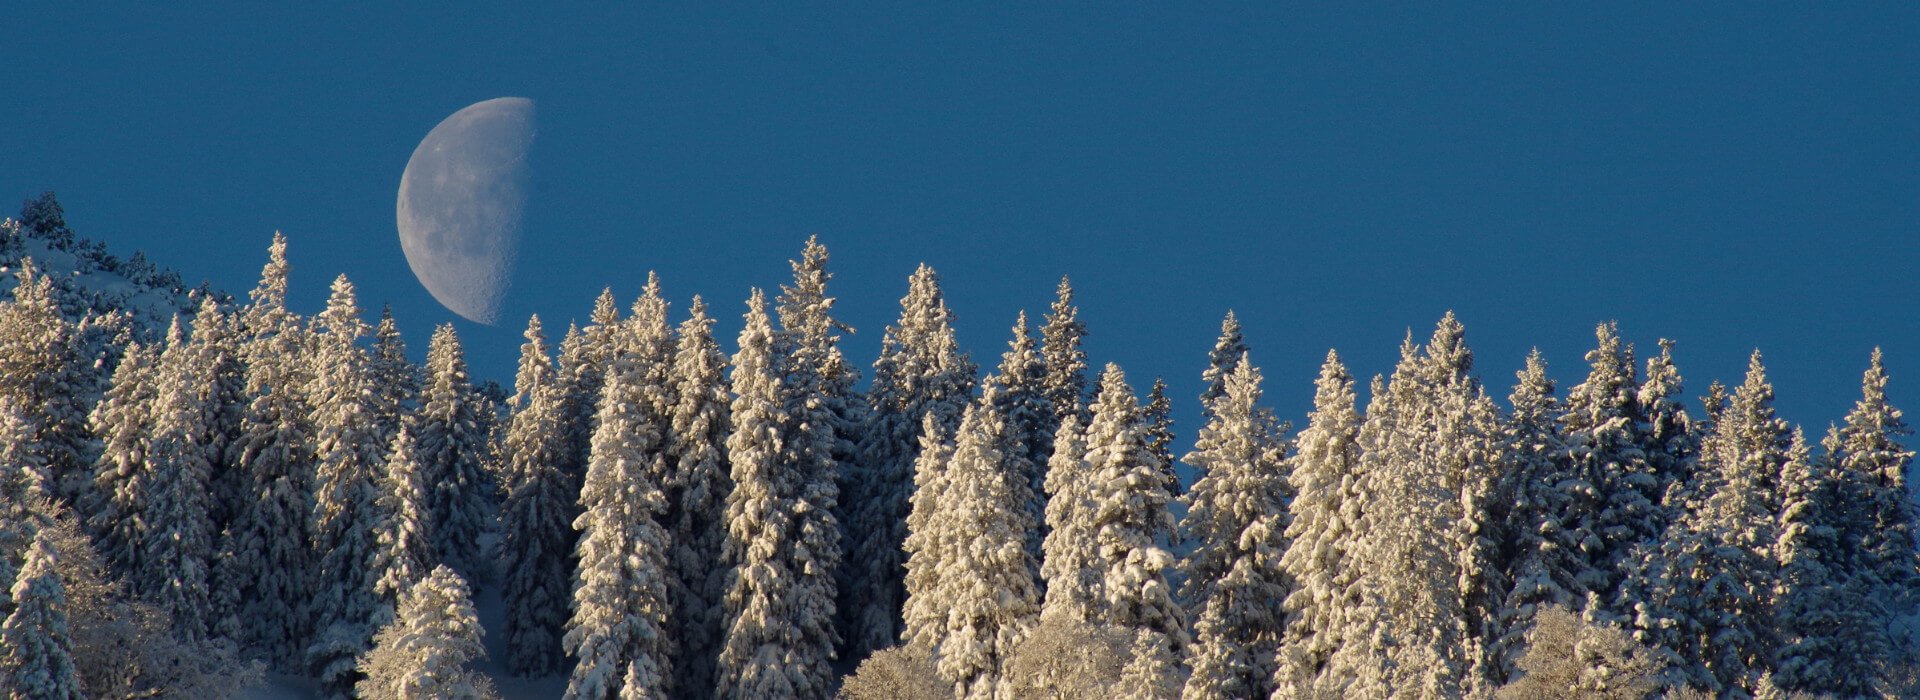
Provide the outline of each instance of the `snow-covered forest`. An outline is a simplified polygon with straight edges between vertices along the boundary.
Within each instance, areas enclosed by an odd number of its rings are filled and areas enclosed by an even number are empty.
[[[1760,353],[1740,381],[1689,392],[1669,342],[1637,349],[1601,323],[1579,384],[1556,388],[1542,356],[1483,380],[1460,320],[1447,314],[1423,342],[1409,333],[1391,375],[1357,379],[1332,351],[1315,379],[1313,406],[1267,406],[1258,360],[1231,314],[1205,358],[1205,394],[1185,400],[1086,354],[1074,290],[1064,278],[1049,309],[1015,320],[1005,350],[977,356],[957,344],[937,273],[922,265],[871,363],[842,354],[827,249],[809,240],[780,289],[677,304],[657,277],[631,305],[602,294],[585,326],[554,328],[529,318],[511,387],[475,382],[451,325],[430,333],[424,366],[412,363],[396,319],[364,309],[344,275],[313,317],[288,311],[289,241],[275,235],[257,286],[243,297],[183,288],[178,276],[74,237],[50,195],[0,226],[0,254],[18,283],[0,307],[0,583],[0,689],[15,698],[218,698],[289,678],[327,698],[500,698],[514,678],[551,678],[568,699],[1296,698],[1911,697],[1920,686],[1919,581],[1906,428],[1878,352],[1868,358],[1855,408],[1814,435],[1779,418]],[[1205,423],[1180,436],[1169,418],[1176,400],[1198,401]],[[715,338],[714,317],[740,312],[746,321],[738,339]],[[486,629],[477,602],[495,594],[505,612]]]

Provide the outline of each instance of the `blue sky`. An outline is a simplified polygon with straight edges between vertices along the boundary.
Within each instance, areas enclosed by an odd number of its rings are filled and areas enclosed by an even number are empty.
[[[681,311],[696,292],[714,304],[730,337],[749,286],[774,287],[810,233],[832,248],[851,355],[869,364],[916,262],[937,267],[976,361],[995,363],[1017,310],[1042,311],[1060,274],[1077,281],[1095,362],[1119,361],[1139,386],[1165,374],[1181,402],[1182,442],[1191,441],[1199,372],[1223,312],[1239,311],[1281,414],[1305,415],[1314,371],[1328,347],[1339,347],[1359,376],[1388,371],[1406,328],[1423,338],[1446,309],[1462,315],[1484,380],[1502,396],[1529,347],[1542,347],[1564,388],[1578,381],[1594,323],[1614,318],[1643,349],[1672,336],[1693,397],[1714,377],[1736,382],[1752,347],[1766,351],[1786,416],[1817,430],[1850,407],[1870,347],[1886,346],[1897,401],[1920,408],[1920,105],[1920,5],[1510,4],[1277,8],[1127,3],[915,7],[817,3],[660,8],[365,5],[355,11],[201,3],[188,8],[41,3],[10,8],[0,64],[0,198],[57,189],[76,229],[238,293],[251,286],[275,228],[291,236],[297,305],[317,310],[334,273],[350,274],[370,309],[390,301],[417,352],[434,324],[453,319],[410,275],[394,232],[395,189],[412,148],[440,119],[473,102],[508,95],[534,98],[541,109],[522,280],[508,306],[519,319],[536,310],[556,329],[585,314],[602,285],[628,301],[655,268]],[[492,328],[457,322],[481,375],[509,380],[519,321]]]

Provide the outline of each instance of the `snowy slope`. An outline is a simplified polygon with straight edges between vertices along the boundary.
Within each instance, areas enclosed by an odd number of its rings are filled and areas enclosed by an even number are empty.
[[[28,259],[38,271],[53,280],[63,309],[72,320],[88,312],[103,313],[117,310],[129,313],[136,329],[145,333],[161,333],[176,313],[190,316],[197,309],[188,289],[181,284],[179,274],[149,264],[141,253],[123,261],[105,252],[104,246],[83,241],[68,246],[34,235],[13,220],[0,221],[0,298],[9,298],[18,281],[17,273]],[[202,285],[201,290],[217,294]]]

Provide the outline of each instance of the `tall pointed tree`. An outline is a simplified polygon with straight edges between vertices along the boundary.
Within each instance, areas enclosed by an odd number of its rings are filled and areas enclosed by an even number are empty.
[[[1063,276],[1056,290],[1056,298],[1047,315],[1041,332],[1045,370],[1045,394],[1056,415],[1050,426],[1056,430],[1069,414],[1078,416],[1083,426],[1088,423],[1087,406],[1087,356],[1082,347],[1088,329],[1078,318],[1078,308],[1074,303],[1074,293],[1068,278]]]
[[[1182,494],[1180,481],[1174,467],[1173,445],[1174,441],[1171,398],[1166,394],[1166,385],[1163,379],[1156,377],[1142,407],[1142,419],[1148,448],[1152,453],[1161,471],[1161,477],[1168,492],[1177,497]]]
[[[1586,486],[1572,490],[1575,496],[1567,505],[1569,538],[1588,560],[1581,583],[1583,590],[1596,592],[1605,600],[1612,599],[1623,573],[1624,561],[1635,545],[1653,539],[1663,530],[1659,507],[1666,486],[1650,464],[1637,433],[1640,387],[1631,350],[1620,338],[1617,324],[1609,322],[1596,327],[1597,347],[1586,355],[1591,368],[1585,381],[1569,390],[1563,422],[1574,477]]]
[[[862,658],[871,651],[892,646],[899,638],[903,597],[905,520],[912,491],[912,469],[917,453],[922,416],[932,412],[949,432],[956,429],[963,408],[971,399],[977,369],[955,340],[951,314],[943,299],[936,272],[923,264],[911,277],[899,320],[885,331],[869,397],[871,404],[863,442],[862,498],[859,512],[848,530],[858,538],[852,558],[861,568],[848,599],[861,601],[861,606],[848,611],[850,658]]]
[[[426,493],[415,443],[409,430],[403,425],[394,438],[384,466],[384,473],[376,503],[381,521],[376,525],[375,547],[370,567],[375,574],[374,591],[381,599],[373,621],[377,627],[392,620],[404,594],[429,573],[433,564],[430,532],[426,531]]]
[[[1260,374],[1243,355],[1226,379],[1224,393],[1210,405],[1210,418],[1186,462],[1202,473],[1186,497],[1187,513],[1181,524],[1187,541],[1194,545],[1184,564],[1186,582],[1181,597],[1189,610],[1197,611],[1195,648],[1190,652],[1192,668],[1183,696],[1191,700],[1264,697],[1272,693],[1273,653],[1281,641],[1285,615],[1282,607],[1290,588],[1281,567],[1289,497],[1284,444],[1259,417]]]
[[[8,691],[9,697],[36,700],[79,700],[83,698],[72,655],[73,645],[69,623],[66,593],[53,559],[51,536],[43,531],[36,539],[16,580],[11,583],[12,611],[0,625],[0,688]]]
[[[1025,482],[1019,488],[1035,527],[1029,530],[1028,554],[1035,565],[1034,577],[1039,580],[1038,566],[1043,556],[1042,545],[1045,533],[1047,464],[1053,450],[1053,410],[1046,394],[1044,361],[1030,333],[1025,312],[1021,312],[1014,325],[1008,351],[1003,354],[997,373],[986,380],[983,396],[1005,423],[1003,451],[1009,470]]]
[[[62,316],[52,279],[39,271],[30,258],[22,261],[11,303],[0,303],[0,394],[11,398],[17,405],[33,407],[32,450],[43,457],[37,488],[70,506],[87,506],[81,500],[91,474],[91,435],[88,430],[89,404],[80,356],[75,352],[75,325]]]
[[[680,325],[672,372],[674,403],[666,448],[672,471],[670,494],[673,498],[670,529],[675,638],[680,639],[681,651],[675,665],[677,686],[685,696],[701,699],[712,696],[716,661],[725,630],[727,570],[721,566],[727,535],[725,515],[731,484],[725,447],[730,429],[729,394],[725,373],[728,361],[715,339],[705,303],[696,295],[690,307],[690,317]]]
[[[129,570],[132,591],[153,601],[172,615],[175,630],[190,641],[206,638],[213,618],[208,582],[215,541],[208,490],[212,467],[203,443],[208,430],[202,382],[187,342],[180,332],[177,317],[166,348],[160,353],[152,415],[152,431],[143,478],[131,479],[115,497],[125,516],[137,520],[138,554]]]
[[[1201,376],[1207,387],[1200,396],[1204,416],[1211,416],[1213,404],[1226,395],[1226,384],[1228,379],[1249,350],[1244,338],[1243,330],[1234,312],[1229,310],[1222,321],[1220,334],[1209,354],[1209,365]]]
[[[146,347],[135,341],[129,345],[120,364],[115,368],[111,385],[91,415],[91,427],[102,441],[93,484],[95,504],[86,509],[92,513],[89,521],[98,549],[122,576],[138,561],[141,521],[133,516],[141,505],[123,500],[138,493],[133,483],[148,479],[147,465],[161,347]],[[29,473],[30,491],[38,496],[53,497],[42,474]],[[29,416],[22,452],[41,455],[32,436],[34,423]],[[42,459],[29,467],[45,467]]]
[[[1569,501],[1590,487],[1577,473],[1570,472],[1566,441],[1559,429],[1561,412],[1543,356],[1536,348],[1528,357],[1509,398],[1511,409],[1500,437],[1509,482],[1502,490],[1511,500],[1505,519],[1509,562],[1505,573],[1511,584],[1495,624],[1501,631],[1489,650],[1495,681],[1505,681],[1516,672],[1537,612],[1553,606],[1571,610],[1585,604],[1588,584],[1597,578],[1566,520],[1571,510]]]
[[[1279,561],[1281,570],[1294,587],[1283,602],[1287,628],[1275,660],[1275,698],[1311,697],[1328,661],[1343,645],[1353,600],[1357,597],[1354,547],[1357,543],[1364,499],[1359,442],[1362,420],[1357,410],[1353,379],[1336,352],[1330,350],[1316,381],[1314,404],[1307,428],[1299,434],[1288,478],[1294,496],[1288,505],[1287,548]]]
[[[1878,694],[1878,682],[1889,661],[1890,644],[1879,621],[1886,613],[1872,597],[1871,577],[1850,572],[1838,525],[1846,518],[1840,500],[1840,484],[1828,462],[1813,460],[1803,433],[1796,428],[1780,476],[1781,505],[1773,553],[1779,572],[1772,589],[1773,632],[1779,647],[1771,660],[1772,682],[1779,690],[1831,697],[1870,697]]]
[[[205,432],[198,440],[209,464],[208,498],[213,532],[217,533],[230,526],[248,495],[246,474],[239,464],[239,451],[234,448],[243,433],[249,398],[246,388],[246,367],[242,359],[238,319],[211,295],[203,296],[194,320],[189,353],[193,371],[199,378],[199,401],[205,414],[203,421]]]
[[[471,663],[486,656],[481,640],[482,632],[467,584],[453,570],[441,565],[409,588],[402,598],[398,616],[378,633],[375,646],[361,662],[365,677],[356,688],[358,697],[364,700],[494,700],[498,698],[486,676],[472,668]]]
[[[487,410],[470,381],[462,348],[451,324],[443,324],[432,335],[427,358],[428,383],[416,427],[424,480],[429,485],[430,523],[436,561],[445,563],[471,579],[484,576],[487,572],[478,541],[490,518],[488,493],[492,487],[482,469],[488,447]]]
[[[372,375],[376,401],[376,413],[380,418],[382,435],[389,440],[396,434],[404,420],[415,408],[421,392],[420,368],[408,359],[405,345],[391,312],[390,306],[383,306],[380,318],[373,332],[373,342],[370,355],[370,371]]]
[[[572,525],[578,493],[562,470],[567,445],[559,392],[537,315],[533,316],[527,328],[516,385],[519,400],[503,444],[506,478],[502,508],[503,598],[509,612],[505,621],[509,666],[516,674],[543,675],[559,669],[564,661],[561,637],[570,613],[574,548],[577,541]]]
[[[1648,464],[1656,479],[1663,508],[1657,526],[1663,529],[1668,525],[1681,488],[1691,477],[1697,457],[1699,437],[1698,429],[1683,403],[1684,382],[1673,360],[1674,341],[1663,339],[1659,342],[1661,353],[1648,360],[1646,372],[1637,397],[1637,438]]]
[[[1118,366],[1110,363],[1101,377],[1100,393],[1092,407],[1093,419],[1086,434],[1086,463],[1092,483],[1089,492],[1098,564],[1103,568],[1102,584],[1109,624],[1164,636],[1176,654],[1183,653],[1188,641],[1186,614],[1177,603],[1168,579],[1176,564],[1173,554],[1160,544],[1169,540],[1175,524],[1167,506],[1174,498],[1161,475],[1161,467],[1148,442],[1148,430],[1135,395]]]
[[[1852,567],[1871,572],[1886,588],[1882,597],[1893,599],[1909,594],[1913,583],[1920,578],[1920,559],[1915,553],[1916,516],[1907,475],[1915,453],[1900,441],[1913,432],[1905,422],[1903,413],[1889,403],[1887,392],[1888,377],[1879,348],[1874,350],[1862,382],[1862,395],[1839,430],[1838,441],[1828,456],[1838,471],[1844,501],[1864,508],[1863,517],[1853,518],[1840,525],[1842,541],[1858,543]]]
[[[1077,415],[1068,415],[1055,436],[1053,453],[1049,462],[1046,489],[1049,495],[1046,513],[1048,531],[1043,543],[1042,577],[1046,585],[1042,616],[1062,618],[1074,624],[1085,624],[1103,620],[1106,608],[1103,584],[1104,569],[1097,556],[1097,529],[1094,524],[1090,466],[1086,462],[1087,450],[1086,433]]]

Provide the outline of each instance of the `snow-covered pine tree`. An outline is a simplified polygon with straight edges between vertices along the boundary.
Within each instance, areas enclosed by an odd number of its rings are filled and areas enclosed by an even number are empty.
[[[482,556],[478,540],[491,519],[489,492],[492,486],[483,470],[489,444],[487,407],[469,380],[463,349],[451,324],[442,324],[431,337],[427,359],[428,383],[415,421],[424,481],[429,486],[430,532],[434,541],[435,560],[449,565],[469,579],[482,579],[490,568]]]
[[[1159,466],[1163,482],[1168,491],[1176,497],[1182,496],[1181,483],[1174,469],[1172,403],[1166,392],[1166,385],[1164,379],[1156,377],[1142,407],[1142,420],[1147,446]]]
[[[213,296],[203,296],[193,323],[189,353],[194,372],[200,379],[200,402],[206,414],[203,422],[207,433],[199,440],[211,470],[208,486],[208,494],[212,531],[217,534],[230,526],[248,495],[246,472],[240,468],[235,444],[243,433],[249,398],[246,389],[246,366],[242,360],[238,319]]]
[[[715,662],[725,630],[725,601],[728,570],[721,565],[727,535],[725,513],[731,487],[726,452],[730,397],[725,375],[728,359],[715,340],[706,304],[697,295],[692,301],[689,318],[680,325],[672,370],[674,405],[666,447],[672,473],[673,520],[670,526],[674,637],[680,641],[681,652],[675,662],[676,686],[684,696],[703,700],[713,693]]]
[[[936,272],[922,264],[911,277],[899,320],[885,331],[869,397],[871,406],[862,442],[862,498],[847,531],[857,538],[852,561],[862,569],[854,574],[854,588],[845,599],[859,602],[859,607],[846,611],[850,660],[897,643],[902,623],[905,521],[913,488],[913,469],[923,415],[931,413],[941,420],[946,431],[954,431],[975,386],[975,366],[954,340],[951,312],[944,303]]]
[[[14,406],[11,398],[0,396],[0,581],[8,584],[0,587],[0,612],[13,609],[9,589],[39,528],[33,505],[42,500],[31,491],[31,474],[39,456],[30,453],[30,422],[25,413]]]
[[[567,446],[561,411],[562,400],[537,316],[533,316],[527,328],[516,383],[516,409],[509,424],[502,449],[506,463],[502,513],[503,598],[508,612],[504,622],[509,666],[516,675],[544,675],[559,670],[565,659],[560,640],[570,612],[576,536],[572,528],[578,491],[569,489],[571,482],[561,471]]]
[[[376,545],[370,566],[375,576],[374,591],[381,599],[373,622],[376,627],[391,621],[403,595],[426,575],[433,564],[430,533],[426,531],[426,492],[415,442],[409,429],[403,425],[395,436],[385,462],[384,476],[376,503],[381,518],[376,531]]]
[[[1135,395],[1118,366],[1110,363],[1102,375],[1099,395],[1092,407],[1093,420],[1086,433],[1086,469],[1091,481],[1089,492],[1097,564],[1101,567],[1107,621],[1115,626],[1164,636],[1175,654],[1183,654],[1188,642],[1187,617],[1174,598],[1168,578],[1177,561],[1163,546],[1176,524],[1167,506],[1173,498],[1162,477],[1159,463],[1148,444],[1148,428]]]
[[[1899,410],[1889,403],[1886,391],[1888,379],[1880,349],[1875,349],[1863,378],[1862,395],[1839,430],[1838,443],[1828,453],[1841,485],[1843,503],[1856,504],[1865,512],[1837,524],[1842,542],[1854,543],[1852,570],[1869,571],[1886,587],[1879,594],[1890,604],[1912,595],[1913,584],[1920,579],[1920,559],[1915,553],[1916,516],[1907,475],[1915,453],[1900,441],[1912,433]]]
[[[1300,433],[1287,477],[1294,495],[1288,506],[1287,547],[1279,566],[1293,588],[1283,602],[1287,625],[1276,660],[1273,684],[1276,698],[1313,697],[1328,660],[1346,643],[1347,618],[1357,594],[1353,547],[1357,542],[1364,498],[1359,441],[1363,422],[1356,408],[1354,380],[1335,351],[1330,350],[1317,378],[1314,405],[1307,428]]]
[[[954,685],[956,698],[995,699],[1003,666],[1039,614],[1041,598],[1033,573],[1038,567],[1025,548],[1035,524],[1027,507],[1027,476],[1007,469],[1004,419],[984,401],[966,409],[950,458],[941,473],[930,515],[908,539],[912,544],[909,575],[917,574],[916,564],[924,565],[932,575],[933,589],[916,591],[908,606],[934,611],[930,623],[913,640],[933,650],[939,676]],[[937,424],[929,421],[926,427],[938,430]],[[916,506],[925,505],[916,492]]]
[[[1842,508],[1840,485],[1828,462],[1813,460],[1803,433],[1796,428],[1780,477],[1781,508],[1772,552],[1780,570],[1772,589],[1773,634],[1779,645],[1771,664],[1773,684],[1782,691],[1834,697],[1870,697],[1878,694],[1876,682],[1889,661],[1890,644],[1879,621],[1884,614],[1872,597],[1872,577],[1849,571],[1847,553],[1837,526],[1847,517]]]
[[[211,466],[203,440],[208,432],[203,383],[176,318],[156,370],[150,441],[142,473],[122,484],[123,491],[112,497],[122,517],[134,518],[138,552],[127,572],[133,592],[152,601],[172,616],[176,631],[190,641],[199,641],[207,636],[213,617],[208,585],[210,566],[216,544],[208,495]]]
[[[314,409],[308,395],[313,369],[308,361],[309,332],[284,308],[288,272],[284,236],[276,234],[261,280],[240,316],[245,340],[241,350],[246,368],[246,395],[251,398],[242,419],[242,432],[230,446],[245,494],[222,538],[214,572],[218,635],[236,641],[245,651],[265,657],[280,671],[295,672],[311,631],[308,604],[313,594],[312,570],[315,562],[311,524],[314,513]]]
[[[1670,522],[1679,500],[1682,487],[1691,477],[1697,455],[1699,437],[1695,426],[1683,403],[1684,382],[1673,360],[1674,341],[1663,339],[1659,341],[1661,353],[1648,360],[1645,377],[1638,391],[1636,435],[1649,466],[1657,479],[1663,508],[1658,526],[1663,530]]]
[[[1087,386],[1088,360],[1082,345],[1087,332],[1085,325],[1078,319],[1078,309],[1074,302],[1074,293],[1069,279],[1063,276],[1056,290],[1056,297],[1045,318],[1041,333],[1045,371],[1044,392],[1048,402],[1055,411],[1053,420],[1049,424],[1052,433],[1070,415],[1079,417],[1083,426],[1089,424]]]
[[[936,531],[934,526],[947,493],[947,469],[954,455],[953,436],[946,433],[942,424],[936,417],[929,415],[923,418],[919,452],[914,469],[915,487],[907,520],[908,534],[902,546],[907,553],[906,574],[904,580],[907,598],[903,606],[903,644],[934,652],[944,633],[948,610],[945,601],[937,596],[943,571],[954,554],[947,546],[946,533]]]
[[[1078,625],[1103,621],[1106,607],[1102,581],[1104,569],[1098,560],[1089,466],[1085,459],[1087,452],[1086,434],[1077,415],[1068,415],[1055,436],[1053,453],[1050,458],[1046,486],[1049,497],[1046,513],[1048,532],[1044,539],[1041,572],[1045,587],[1043,616],[1060,618]]]
[[[1615,599],[1627,555],[1636,545],[1659,536],[1664,528],[1660,506],[1666,486],[1649,461],[1638,432],[1640,387],[1631,349],[1620,339],[1617,324],[1610,322],[1596,327],[1597,347],[1586,355],[1591,368],[1585,381],[1569,390],[1562,424],[1571,461],[1569,471],[1577,486],[1566,490],[1572,497],[1565,505],[1568,542],[1579,549],[1588,561],[1580,576],[1578,596],[1592,590],[1604,601]]]
[[[120,500],[135,494],[134,482],[146,480],[149,447],[160,349],[132,342],[114,372],[112,383],[91,415],[91,428],[103,440],[96,464],[92,503],[85,510],[91,514],[88,524],[100,551],[122,577],[137,563],[140,539],[139,520],[131,516],[136,505]],[[41,497],[53,498],[42,472],[29,472],[30,492]],[[30,417],[23,452],[39,455],[32,431],[36,424]],[[44,467],[44,461],[37,461],[32,467]],[[10,402],[19,400],[8,396]]]
[[[1496,685],[1512,677],[1528,647],[1527,639],[1537,612],[1551,605],[1573,610],[1586,603],[1587,583],[1596,580],[1578,542],[1569,536],[1577,533],[1565,524],[1571,497],[1586,489],[1587,482],[1569,470],[1566,441],[1559,429],[1562,409],[1554,396],[1554,382],[1548,377],[1545,359],[1536,348],[1528,357],[1508,400],[1511,406],[1500,437],[1504,471],[1509,481],[1501,490],[1510,499],[1505,519],[1507,565],[1505,575],[1511,586],[1494,622],[1498,633],[1488,651]]]
[[[472,668],[472,663],[487,656],[481,641],[482,631],[465,581],[444,564],[404,591],[397,617],[385,625],[376,636],[374,647],[360,660],[363,677],[355,688],[361,700],[491,700],[498,697],[488,677]]]
[[[370,370],[372,375],[378,416],[382,424],[381,435],[390,441],[414,409],[421,391],[421,369],[407,358],[405,345],[391,312],[390,306],[383,305],[379,321],[373,333],[373,341],[370,354]]]
[[[660,524],[670,507],[661,477],[665,472],[665,421],[657,409],[668,388],[659,382],[647,352],[654,323],[638,318],[622,325],[608,340],[615,351],[607,368],[586,477],[580,496],[583,511],[573,524],[580,533],[573,612],[562,643],[576,661],[565,696],[570,700],[665,697],[670,688],[675,640],[667,635],[671,609],[669,597],[668,534]],[[664,302],[642,306],[665,313]]]
[[[733,367],[732,431],[727,443],[734,489],[727,497],[727,537],[724,562],[732,570],[725,602],[727,632],[717,661],[717,697],[727,700],[806,698],[826,698],[833,683],[834,638],[831,571],[810,567],[810,556],[801,543],[806,534],[797,515],[805,497],[804,471],[785,461],[791,454],[781,446],[790,422],[782,379],[784,372],[767,312],[765,294],[756,289],[752,294]]]
[[[316,469],[312,525],[313,555],[318,561],[311,604],[314,628],[305,656],[309,670],[318,678],[327,697],[349,697],[358,678],[354,660],[367,649],[374,631],[373,622],[381,607],[375,585],[381,572],[372,569],[379,545],[376,538],[381,519],[377,505],[380,478],[390,445],[381,443],[367,354],[357,343],[366,330],[350,283],[343,275],[335,280],[326,309],[314,319],[313,360],[315,376],[307,392],[314,408]]]
[[[79,700],[83,697],[73,658],[67,608],[68,603],[61,579],[55,568],[49,533],[43,531],[35,540],[16,579],[11,582],[12,611],[0,625],[0,688],[8,692],[10,698],[25,700]]]
[[[1178,658],[1173,651],[1166,636],[1138,629],[1130,653],[1130,658],[1114,688],[1116,700],[1173,700],[1179,697],[1188,697],[1182,690],[1186,683],[1178,663]]]
[[[1185,461],[1202,474],[1184,499],[1189,507],[1180,527],[1193,548],[1184,562],[1185,585],[1180,595],[1188,610],[1197,611],[1194,646],[1189,655],[1192,671],[1182,696],[1190,700],[1218,700],[1265,697],[1272,693],[1273,655],[1281,640],[1286,616],[1282,607],[1290,588],[1282,570],[1289,491],[1283,436],[1272,434],[1258,411],[1261,375],[1243,355],[1225,379],[1224,393],[1212,401],[1206,426]]]
[[[92,384],[82,375],[89,370],[75,351],[75,325],[63,318],[52,281],[29,260],[23,260],[11,303],[0,303],[0,394],[11,398],[19,406],[32,407],[34,453],[41,455],[41,473],[37,475],[37,489],[72,507],[83,506],[92,470],[92,436],[87,426],[91,400],[85,389]]]
[[[1774,650],[1768,608],[1777,567],[1774,562],[1775,518],[1780,506],[1779,480],[1791,449],[1789,430],[1772,408],[1773,392],[1757,350],[1751,359],[1746,379],[1723,410],[1712,412],[1714,430],[1703,443],[1690,509],[1675,521],[1657,546],[1643,546],[1621,591],[1618,609],[1635,611],[1629,622],[1640,638],[1673,663],[1665,682],[1672,688],[1690,684],[1713,693],[1752,693]]]
[[[1008,351],[1003,354],[997,373],[985,379],[983,393],[986,403],[1000,414],[1005,426],[1005,438],[1001,448],[1009,470],[1025,481],[1020,488],[1028,506],[1029,517],[1035,526],[1029,530],[1028,554],[1036,568],[1033,573],[1037,583],[1041,580],[1038,565],[1042,560],[1047,498],[1045,489],[1046,465],[1052,452],[1053,410],[1046,397],[1044,360],[1030,333],[1025,311],[1019,314],[1013,329]]]
[[[615,299],[609,287],[597,298],[587,326],[576,334],[571,327],[559,348],[559,372],[556,380],[562,387],[564,424],[568,430],[569,457],[564,470],[577,482],[583,479],[595,430],[594,419],[598,412],[600,395],[606,379],[605,374],[615,352],[614,342],[621,323]]]
[[[799,260],[790,261],[793,283],[781,286],[775,309],[781,327],[773,339],[785,364],[786,409],[790,422],[785,448],[807,484],[808,509],[802,512],[801,531],[816,564],[833,574],[836,611],[858,610],[857,567],[843,566],[843,553],[858,547],[860,530],[839,527],[852,519],[866,496],[860,489],[867,482],[856,440],[865,419],[866,404],[855,388],[859,374],[839,350],[840,333],[854,330],[830,315],[835,301],[826,291],[833,274],[827,271],[828,250],[814,237],[809,239]],[[853,642],[850,618],[841,618],[839,640]],[[822,516],[831,516],[831,530]]]
[[[1212,405],[1226,395],[1226,381],[1248,350],[1241,325],[1233,311],[1229,310],[1222,321],[1220,334],[1209,354],[1209,365],[1202,373],[1202,378],[1207,384],[1200,398],[1204,416],[1211,418]]]

